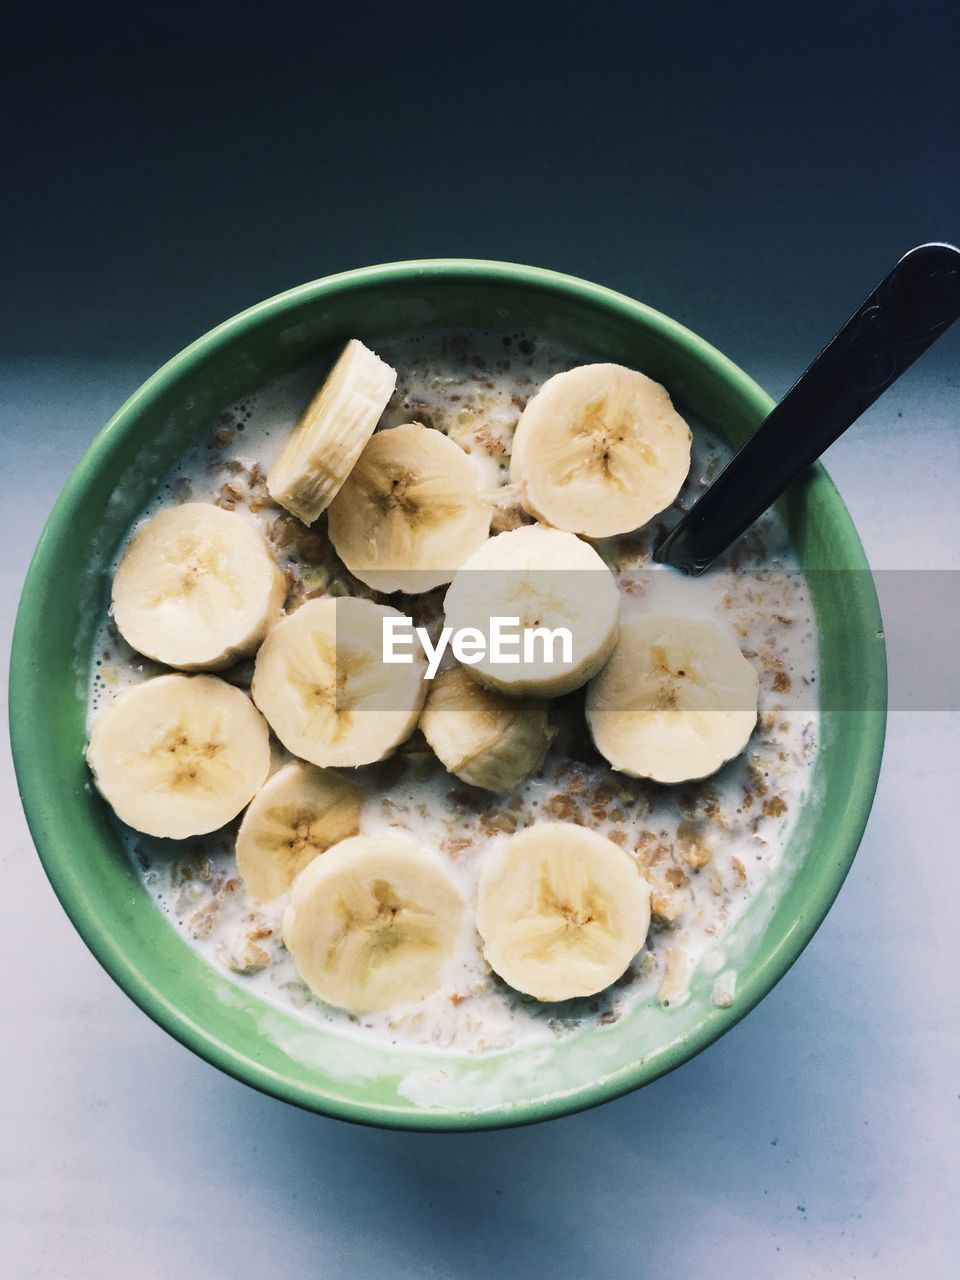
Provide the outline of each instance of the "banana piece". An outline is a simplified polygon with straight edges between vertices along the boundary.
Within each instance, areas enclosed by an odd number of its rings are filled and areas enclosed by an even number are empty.
[[[525,509],[555,527],[596,539],[637,529],[674,501],[690,468],[691,430],[674,408],[665,388],[639,372],[614,364],[589,364],[552,376],[528,403],[518,422],[513,440],[510,479],[521,484]]]
[[[649,887],[632,856],[599,833],[573,824],[542,821],[508,838],[491,856],[481,871],[477,909],[477,927],[483,941],[484,955],[494,971],[512,987],[541,1001],[551,1002],[595,994],[620,977],[644,943],[650,923]]]
[[[713,621],[679,617],[637,616],[621,624],[619,642],[609,662],[587,689],[586,714],[596,747],[615,769],[632,776],[670,784],[707,777],[744,749],[757,721],[758,673],[726,632]]]
[[[163,510],[136,530],[119,563],[112,586],[112,613],[120,633],[135,650],[166,665],[190,671],[219,669],[254,651],[280,615],[286,591],[285,579],[260,531],[241,516],[207,503],[189,503]]]
[[[98,788],[121,820],[138,831],[157,837],[182,839],[215,831],[231,820],[245,807],[266,778],[270,767],[269,728],[244,692],[216,677],[166,674],[120,692],[97,717],[91,732],[86,756]]]
[[[268,474],[267,487],[272,498],[307,525],[313,523],[332,500],[351,471],[376,426],[395,388],[397,372],[356,339],[349,340],[328,376],[299,419]]]
[[[539,767],[555,734],[549,726],[547,705],[540,701],[511,699],[482,687],[460,667],[443,670],[432,682],[419,725],[434,752],[449,771],[467,783],[501,795],[512,792]]]
[[[296,761],[282,767],[267,781],[246,810],[238,832],[236,846],[237,869],[248,891],[258,902],[270,901],[286,891],[300,872],[317,856],[338,842],[358,833],[363,792],[360,785],[347,775]]]
[[[616,642],[619,614],[619,595],[613,576],[596,551],[574,535],[536,524],[501,533],[491,538],[459,568],[445,598],[446,625],[454,629],[477,628],[485,637],[487,653],[465,668],[481,684],[512,696],[560,696],[584,684],[604,665]],[[533,643],[530,655],[525,658],[522,644],[509,650],[518,659],[510,664],[491,660],[491,618],[519,618],[519,626]],[[562,644],[555,638],[552,649],[529,634],[535,629],[553,630],[565,627],[572,642],[569,660],[563,660]]]
[[[419,1000],[437,990],[462,930],[464,900],[439,859],[425,852],[407,835],[357,836],[339,843],[313,862],[297,877],[283,923],[283,938],[300,976],[321,1000],[357,1014],[393,1009]]]
[[[358,766],[383,759],[414,730],[425,698],[424,674],[427,664],[418,650],[410,664],[390,665],[382,663],[384,617],[403,617],[397,610],[364,599],[331,597],[307,601],[273,628],[257,655],[251,691],[253,698],[282,744],[293,754],[319,766]]]
[[[463,450],[441,432],[414,422],[379,432],[372,437],[329,509],[329,534],[335,550],[351,573],[376,591],[422,593],[450,581],[461,563],[488,538],[492,514],[492,502],[480,494],[477,471]]]

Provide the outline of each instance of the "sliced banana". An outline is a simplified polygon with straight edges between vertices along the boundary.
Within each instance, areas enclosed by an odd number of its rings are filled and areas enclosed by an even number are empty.
[[[120,633],[135,650],[159,662],[185,670],[219,669],[253,652],[279,617],[286,592],[286,581],[260,531],[241,516],[207,503],[189,503],[163,510],[136,530],[119,563],[112,587],[112,613]]]
[[[513,439],[510,478],[522,485],[524,507],[553,526],[596,539],[635,530],[669,506],[677,495],[690,468],[691,430],[674,408],[665,388],[637,371],[614,364],[588,364],[549,378],[523,410]]]
[[[619,594],[612,574],[594,549],[574,535],[540,525],[529,525],[493,536],[458,569],[445,598],[446,624],[456,632],[471,627],[482,633],[487,651],[466,668],[479,683],[512,696],[559,696],[584,684],[604,665],[616,641],[619,613]],[[525,656],[523,643],[500,646],[502,656],[514,656],[511,662],[496,661],[493,644],[494,618],[515,619],[532,647]],[[570,650],[564,655],[564,637],[556,635],[549,644],[533,631],[568,632]],[[504,633],[517,628],[502,626]]]
[[[713,621],[678,617],[633,617],[621,625],[619,642],[609,662],[588,688],[585,711],[596,746],[614,768],[629,775],[668,784],[707,777],[744,749],[757,721],[758,673],[726,632]]]
[[[644,943],[650,923],[649,887],[632,856],[596,831],[568,823],[542,822],[511,836],[492,854],[481,873],[477,910],[477,927],[483,941],[484,955],[494,971],[514,989],[548,1002],[595,994],[620,977]]]
[[[356,339],[349,340],[329,375],[303,413],[267,475],[267,487],[271,497],[307,525],[313,523],[332,500],[351,471],[376,426],[394,390],[397,372]]]
[[[99,790],[121,820],[137,830],[158,837],[182,839],[215,831],[238,815],[265,780],[271,765],[268,726],[245,693],[217,677],[170,674],[154,678],[119,693],[94,720],[86,755]]]
[[[383,663],[383,619],[403,617],[397,610],[363,599],[345,597],[309,600],[273,628],[257,655],[251,691],[254,700],[285,747],[293,754],[318,766],[358,766],[383,759],[414,730],[427,692],[424,685],[425,662],[419,650],[409,664],[392,665]]]
[[[418,1001],[438,989],[461,932],[464,910],[463,898],[439,859],[423,851],[409,836],[357,836],[339,843],[313,862],[297,877],[283,923],[283,938],[300,976],[321,1000],[357,1014],[392,1009]]]
[[[539,767],[554,736],[549,724],[547,704],[539,701],[508,698],[480,685],[460,667],[444,670],[432,682],[419,725],[434,752],[449,771],[467,783],[501,795],[512,792]]]
[[[480,493],[478,472],[462,449],[441,432],[412,422],[374,434],[329,509],[329,533],[336,551],[350,572],[370,587],[383,592],[422,593],[450,581],[461,563],[488,538],[493,504]]]
[[[246,888],[254,898],[262,902],[270,901],[286,891],[300,872],[317,856],[331,846],[358,833],[363,792],[361,786],[351,777],[331,769],[324,770],[297,760],[281,768],[268,780],[249,805],[239,828],[236,845],[237,868]]]

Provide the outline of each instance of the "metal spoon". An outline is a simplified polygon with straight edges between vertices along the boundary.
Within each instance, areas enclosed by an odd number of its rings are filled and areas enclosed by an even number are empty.
[[[947,243],[923,243],[905,254],[771,412],[720,475],[656,547],[653,559],[691,574],[700,574],[736,540],[830,444],[834,442],[960,315],[960,249]]]

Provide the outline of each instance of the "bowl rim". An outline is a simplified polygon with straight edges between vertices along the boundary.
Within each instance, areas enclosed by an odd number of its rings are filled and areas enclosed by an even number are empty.
[[[27,822],[45,872],[63,908],[94,957],[139,1008],[179,1042],[212,1065],[264,1093],[303,1108],[340,1119],[387,1128],[449,1131],[498,1128],[533,1123],[588,1109],[652,1082],[696,1056],[740,1021],[776,986],[811,940],[836,897],[854,860],[875,796],[884,744],[887,700],[886,665],[882,643],[876,658],[876,710],[864,726],[857,790],[843,812],[831,871],[755,980],[738,989],[737,1001],[697,1034],[682,1037],[666,1060],[651,1072],[642,1058],[616,1076],[517,1106],[503,1105],[482,1113],[419,1110],[408,1112],[330,1097],[285,1079],[186,1017],[90,917],[69,861],[48,838],[45,811],[58,797],[47,793],[40,735],[31,732],[34,689],[43,676],[32,659],[34,640],[44,627],[38,604],[44,582],[56,571],[56,547],[68,534],[90,479],[107,460],[118,441],[136,431],[140,409],[191,374],[213,350],[302,305],[363,286],[435,280],[510,284],[585,302],[636,323],[684,348],[764,414],[775,402],[751,377],[702,337],[657,310],[605,286],[545,268],[483,259],[442,258],[393,262],[350,270],[310,281],[258,302],[204,333],[161,366],[118,409],[84,452],[56,499],[37,544],[24,581],[11,646],[9,677],[9,722],[14,767]],[[863,570],[872,595],[860,604],[872,611],[881,630],[880,614],[869,566],[858,533],[832,481],[819,461],[810,469],[810,489],[839,505],[848,522],[845,550],[849,568]]]

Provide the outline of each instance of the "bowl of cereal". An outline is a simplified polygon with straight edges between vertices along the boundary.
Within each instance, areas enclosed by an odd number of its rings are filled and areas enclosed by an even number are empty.
[[[93,442],[56,501],[24,585],[11,658],[10,729],[23,804],[44,869],[70,918],[102,965],[147,1014],[203,1058],[256,1088],[325,1115],[390,1127],[444,1130],[516,1125],[578,1111],[646,1084],[706,1048],[769,992],[816,932],[854,859],[877,785],[885,726],[886,664],[875,588],[853,523],[823,468],[816,464],[707,575],[691,580],[652,563],[651,548],[771,409],[771,399],[721,353],[671,319],[602,287],[534,267],[444,259],[368,268],[305,284],[232,318],[177,355],[134,394]]]

